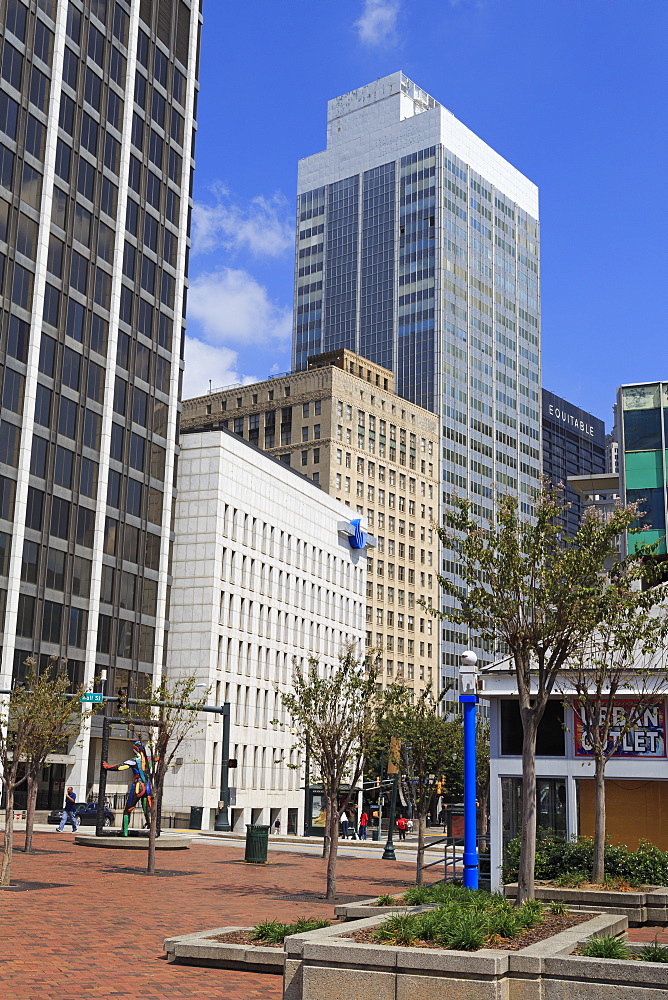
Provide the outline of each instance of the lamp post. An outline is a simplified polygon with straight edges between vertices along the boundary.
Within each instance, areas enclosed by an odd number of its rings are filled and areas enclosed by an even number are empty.
[[[399,755],[400,745],[397,737],[391,737],[390,744],[390,750],[388,756],[388,776],[392,774],[392,784],[390,804],[390,809],[388,821],[388,834],[386,844],[382,856],[382,860],[396,860],[393,838],[395,820],[397,796],[399,771]],[[380,809],[379,811],[379,833],[380,831]]]
[[[464,726],[464,824],[463,885],[468,888],[478,889],[479,867],[477,845],[477,801],[476,778],[476,717],[477,695],[477,655],[471,651],[465,651],[461,656],[459,680],[459,702],[462,707]]]
[[[214,830],[221,832],[227,832],[231,830],[229,818],[229,772],[230,762],[229,758],[230,742],[230,704],[226,702],[222,707],[223,735],[222,744],[221,778],[219,807],[215,817]]]
[[[304,837],[310,836],[311,828],[310,785],[310,736],[308,730],[305,735],[305,752],[304,756],[305,768],[304,812]]]

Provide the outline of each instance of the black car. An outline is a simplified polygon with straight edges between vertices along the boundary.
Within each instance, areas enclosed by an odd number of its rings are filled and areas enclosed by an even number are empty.
[[[76,815],[80,825],[87,826],[95,826],[97,821],[97,802],[90,802],[79,806],[76,808]],[[50,813],[47,819],[47,823],[54,825],[60,825],[64,810],[60,809],[54,809]],[[113,826],[115,822],[115,815],[109,808],[105,806],[104,813],[104,821],[103,826],[108,827]]]

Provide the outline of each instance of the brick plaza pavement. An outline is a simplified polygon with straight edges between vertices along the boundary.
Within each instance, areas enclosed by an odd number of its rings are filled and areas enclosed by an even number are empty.
[[[664,926],[646,926],[642,927],[631,927],[628,931],[628,937],[630,941],[645,943],[653,943],[656,937],[659,944],[668,945],[668,927]]]
[[[243,865],[243,846],[196,843],[189,850],[158,854],[157,869],[179,873],[151,878],[140,872],[146,855],[142,852],[75,847],[70,834],[36,833],[35,846],[41,853],[29,857],[16,850],[12,870],[13,882],[36,883],[26,891],[0,890],[0,999],[5,1000],[225,1000],[280,1000],[281,978],[268,975],[192,968],[167,964],[162,949],[163,938],[229,924],[250,925],[267,918],[291,921],[301,915],[333,918],[333,907],[324,901],[284,900],[281,895],[324,892],[324,863],[321,858],[271,850],[267,867]],[[413,880],[413,866],[398,862],[385,862],[375,858],[339,858],[339,893],[349,895],[374,895],[398,890]],[[51,883],[51,888],[38,888],[38,883]]]

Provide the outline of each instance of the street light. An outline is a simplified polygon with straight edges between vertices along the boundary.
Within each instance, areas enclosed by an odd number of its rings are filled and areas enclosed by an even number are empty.
[[[459,690],[459,702],[462,706],[464,726],[464,824],[463,885],[468,888],[478,889],[479,867],[477,845],[477,801],[476,778],[476,717],[477,695],[477,655],[472,651],[465,651],[460,657]]]
[[[389,818],[388,819],[388,832],[387,841],[382,856],[382,860],[396,860],[393,838],[395,820],[399,771],[399,761],[400,745],[399,740],[395,737],[391,737],[387,771],[388,775],[392,775],[392,783]],[[380,834],[380,809],[379,807],[379,836]]]
[[[229,815],[229,772],[230,766],[236,767],[236,760],[230,761],[229,755],[230,745],[230,705],[227,701],[222,707],[221,713],[223,723],[221,769],[220,796],[214,823],[214,830],[220,832],[227,832],[231,830]]]

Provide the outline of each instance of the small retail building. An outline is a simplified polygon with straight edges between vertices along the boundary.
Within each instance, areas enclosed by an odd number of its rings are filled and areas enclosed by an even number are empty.
[[[624,736],[618,751],[606,766],[607,832],[612,843],[623,843],[634,850],[642,839],[649,841],[668,851],[668,760],[666,756],[666,697],[659,697],[643,713],[638,725]],[[539,830],[570,838],[594,834],[594,767],[574,701],[568,698],[566,680],[556,686],[538,731],[536,768],[537,778],[537,822]],[[489,704],[490,731],[490,834],[492,889],[500,887],[504,847],[520,833],[522,782],[522,733],[516,679],[509,660],[505,659],[479,672],[480,694]],[[616,707],[621,723],[625,707],[635,697],[631,681],[626,690],[620,690]]]

